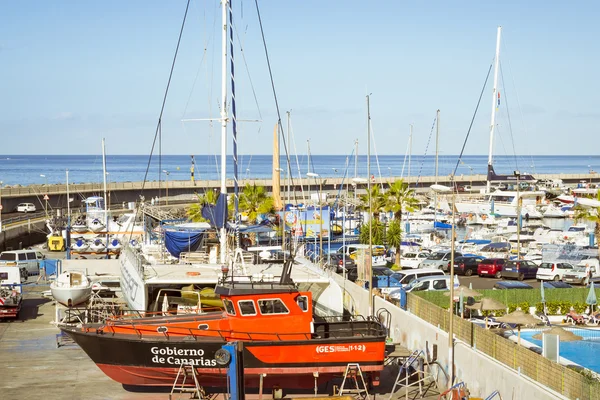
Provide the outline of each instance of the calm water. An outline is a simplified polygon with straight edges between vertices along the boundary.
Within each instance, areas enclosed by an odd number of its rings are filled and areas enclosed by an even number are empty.
[[[584,329],[569,329],[574,333],[583,337],[583,340],[571,342],[561,342],[559,350],[560,356],[568,359],[578,364],[596,372],[600,373],[600,357],[597,356],[600,354],[600,330]],[[520,336],[524,339],[541,347],[542,341],[531,338],[537,331],[522,331]]]
[[[78,183],[91,182],[102,182],[102,155],[0,155],[0,180],[6,185],[24,184],[66,183],[66,170],[69,169],[69,181]],[[495,158],[494,165],[497,173],[511,174],[516,168],[523,173],[527,172],[535,174],[562,173],[588,173],[589,169],[600,170],[600,156],[548,156],[514,157],[500,156]],[[308,171],[310,160],[310,172],[316,173],[323,177],[355,177],[355,159],[353,155],[314,155],[309,158],[305,154],[290,158],[292,162],[291,169],[294,177],[304,176]],[[144,180],[150,157],[139,155],[107,155],[108,182],[139,181]],[[163,171],[169,171],[169,180],[190,180],[191,157],[187,155],[166,155],[159,161],[155,156],[151,161],[146,180],[165,179],[166,175]],[[238,173],[239,179],[258,178],[271,178],[272,155],[239,155]],[[388,177],[408,176],[408,165],[403,156],[387,156],[371,157],[371,173],[376,176]],[[196,179],[219,179],[220,156],[199,155],[195,157],[196,166],[195,175]],[[487,156],[464,156],[456,171],[456,175],[486,174],[487,166]],[[410,176],[431,176],[435,174],[434,156],[412,156]],[[457,156],[439,156],[439,175],[450,175],[457,165]],[[359,156],[357,174],[362,177],[367,177],[367,156]],[[233,168],[231,156],[227,161],[227,178],[233,178]],[[282,177],[286,175],[287,161],[282,157],[280,164],[283,170]]]

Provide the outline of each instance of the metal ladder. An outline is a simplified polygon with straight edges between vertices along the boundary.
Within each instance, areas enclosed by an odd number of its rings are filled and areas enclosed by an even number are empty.
[[[190,398],[197,399],[205,399],[205,393],[203,387],[199,383],[195,367],[183,364],[181,364],[179,369],[170,393],[169,396],[169,400],[173,400],[173,393],[187,393],[192,394]],[[187,378],[190,377],[193,379],[194,387],[187,387],[185,386]],[[179,385],[180,376],[183,379]]]
[[[349,363],[346,367],[343,380],[338,393],[339,396],[348,395],[352,395],[356,398],[368,399],[369,395],[366,383],[359,364],[357,363]],[[347,384],[354,387],[346,387]]]

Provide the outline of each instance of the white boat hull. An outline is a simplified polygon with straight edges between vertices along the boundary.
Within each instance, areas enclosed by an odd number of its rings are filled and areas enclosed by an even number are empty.
[[[51,292],[54,299],[58,302],[68,307],[72,307],[83,303],[87,301],[90,297],[92,293],[92,288],[91,284],[86,287],[53,287],[51,284]]]

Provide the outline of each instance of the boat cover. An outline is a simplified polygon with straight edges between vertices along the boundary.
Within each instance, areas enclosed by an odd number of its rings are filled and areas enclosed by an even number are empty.
[[[189,252],[197,250],[200,244],[202,236],[204,232],[194,231],[171,231],[167,230],[165,233],[165,245],[167,249],[172,256],[177,257],[183,252]]]

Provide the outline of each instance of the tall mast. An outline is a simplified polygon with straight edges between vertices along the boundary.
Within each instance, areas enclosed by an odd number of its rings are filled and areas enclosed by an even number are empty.
[[[369,210],[369,250],[367,260],[367,265],[368,269],[367,280],[369,284],[369,310],[368,315],[373,316],[373,311],[372,266],[373,259],[372,258],[372,230],[373,222],[372,203],[370,161],[371,138],[370,123],[371,119],[370,112],[370,95],[367,95],[367,128],[368,136],[367,141],[368,145],[367,158],[367,172],[368,188]]]
[[[438,164],[439,144],[439,136],[440,116],[440,110],[438,109],[436,114],[436,141],[435,162],[435,184],[439,183],[438,182]]]
[[[357,178],[358,176],[358,139],[356,139],[354,145],[355,143],[355,165],[354,178]]]
[[[240,237],[239,232],[239,193],[238,170],[237,130],[236,96],[235,85],[235,76],[234,59],[233,42],[234,38],[233,31],[233,15],[231,5],[231,1],[228,1],[229,23],[229,36],[230,52],[229,56],[230,62],[231,88],[231,100],[233,144],[234,193],[234,213],[235,235],[235,245],[237,249],[240,245],[239,241]]]
[[[496,121],[495,123],[497,105],[498,81],[498,75],[499,63],[500,49],[501,33],[502,27],[498,25],[497,32],[497,37],[496,50],[494,64],[494,75],[492,99],[492,108],[490,128],[490,140],[489,144],[488,167],[488,172],[492,166],[493,148],[493,143],[495,127]],[[489,193],[491,188],[491,184],[489,180],[487,182],[487,192]]]
[[[290,115],[291,111],[287,111],[287,139],[286,146],[287,152],[286,156],[287,164],[287,194],[286,196],[288,205],[291,202],[291,193],[290,189],[291,175],[291,164],[289,161],[291,151],[290,132]]]
[[[227,191],[226,182],[226,160],[227,138],[227,124],[228,120],[227,101],[227,33],[228,35],[227,28],[227,13],[229,4],[229,0],[222,0],[222,66],[221,95],[222,99],[221,114],[221,195],[226,195]],[[225,224],[221,227],[219,236],[220,240],[220,263],[226,263],[226,245],[227,241]]]
[[[103,183],[104,199],[104,203],[105,219],[107,219],[108,218],[107,207],[108,200],[107,195],[107,187],[106,174],[107,176],[106,167],[106,163],[105,144],[105,140],[103,137],[102,142],[102,151],[103,173]],[[103,222],[107,223],[107,220]]]
[[[410,124],[409,143],[409,147],[408,166],[408,171],[407,182],[410,187],[410,172],[411,162],[412,146],[412,142],[413,126],[414,125]]]

